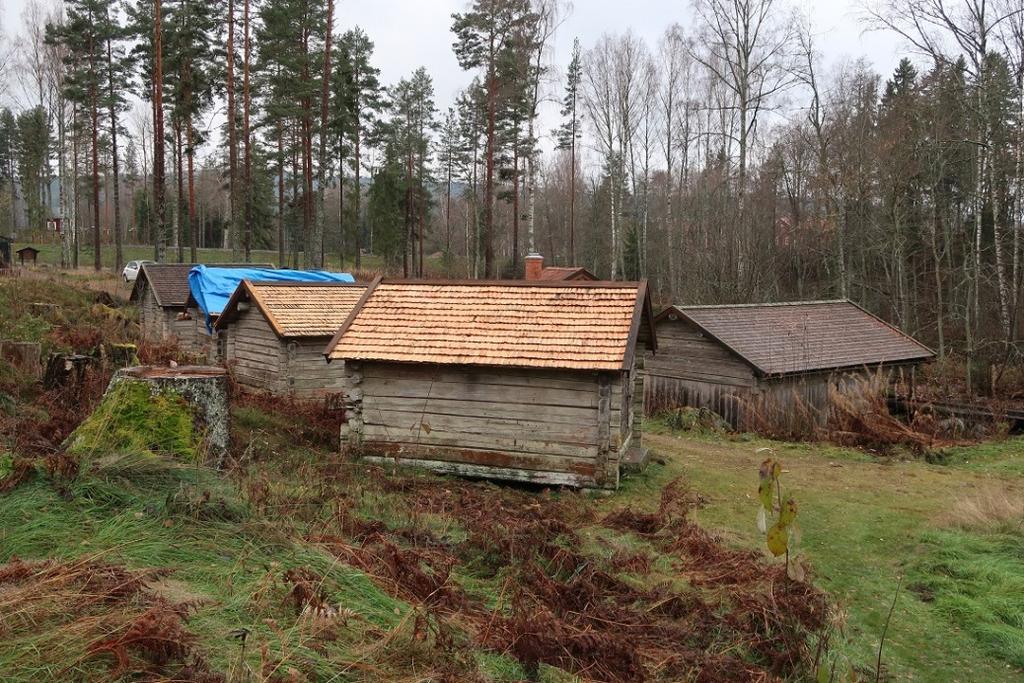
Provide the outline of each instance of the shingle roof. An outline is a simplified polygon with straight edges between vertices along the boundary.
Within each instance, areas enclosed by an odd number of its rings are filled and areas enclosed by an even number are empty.
[[[560,283],[529,281],[385,281],[372,284],[359,305],[325,350],[328,359],[365,360],[492,366],[594,370],[618,370],[631,364],[642,322],[652,325],[646,283]],[[648,327],[653,345],[653,327]]]
[[[153,290],[158,305],[162,307],[186,307],[190,296],[188,274],[196,264],[149,263],[143,264],[137,277],[129,298],[130,301],[136,301],[141,295],[143,286],[148,282]],[[244,267],[262,267],[273,268],[273,264],[217,264],[217,267],[233,268]]]
[[[245,279],[235,291],[215,325],[215,329],[221,329],[237,316],[238,304],[243,300],[252,301],[268,321],[276,333],[282,337],[331,337],[348,317],[366,289],[366,284],[323,282],[296,283],[276,282],[251,282]]]
[[[162,307],[184,307],[189,295],[188,274],[194,264],[143,264],[135,283],[129,300],[136,300],[141,294],[143,287],[147,282],[152,289],[158,305]]]
[[[850,301],[840,300],[773,304],[705,306],[674,306],[659,314],[658,319],[675,314],[688,319],[765,375],[792,373],[899,362],[912,362],[931,358],[935,353],[908,335],[881,320]]]
[[[585,268],[581,267],[545,267],[541,270],[540,277],[541,280],[583,280],[596,281],[598,278]]]

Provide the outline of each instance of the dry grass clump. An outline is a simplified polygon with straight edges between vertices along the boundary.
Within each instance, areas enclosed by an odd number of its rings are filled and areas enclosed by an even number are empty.
[[[942,513],[937,521],[941,526],[958,528],[965,530],[1017,530],[1024,531],[1024,492],[1017,490],[1011,490],[1004,486],[993,484],[981,488],[955,500],[950,508]]]
[[[812,643],[825,626],[828,610],[824,595],[808,584],[787,580],[783,567],[766,563],[758,553],[731,550],[690,520],[690,511],[697,499],[677,481],[666,488],[658,509],[652,513],[623,509],[597,519],[592,502],[567,494],[557,498],[517,490],[459,481],[438,481],[384,473],[361,484],[359,496],[386,502],[391,522],[385,527],[353,524],[353,505],[344,506],[327,533],[310,538],[344,562],[365,571],[381,588],[413,605],[420,615],[411,630],[435,651],[432,661],[457,674],[452,680],[473,680],[473,668],[466,668],[474,646],[515,658],[530,677],[543,665],[556,666],[589,680],[616,681],[676,680],[739,681],[764,680],[810,670],[813,662]],[[675,563],[682,583],[670,585],[650,579],[652,557],[644,552],[586,553],[579,528],[596,524],[641,538]],[[423,520],[457,519],[457,541]],[[485,597],[478,591],[481,582],[493,588]],[[336,495],[351,497],[351,490],[341,489]]]
[[[195,605],[171,602],[151,591],[149,586],[171,571],[164,569],[132,570],[91,557],[65,561],[50,560],[29,562],[14,558],[0,567],[0,637],[25,657],[32,656],[31,666],[58,679],[139,677],[160,678],[208,683],[222,679],[209,670],[192,634],[185,627],[189,613]],[[7,661],[7,666],[27,666],[28,662]]]

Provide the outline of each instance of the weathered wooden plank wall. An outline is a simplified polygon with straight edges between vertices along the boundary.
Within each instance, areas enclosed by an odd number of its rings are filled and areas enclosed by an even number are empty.
[[[445,471],[578,486],[616,485],[607,481],[606,469],[612,465],[617,473],[623,402],[621,376],[617,373],[580,372],[376,363],[359,363],[356,371],[359,376],[359,446],[364,456],[393,457]]]
[[[282,346],[279,339],[265,319],[258,312],[243,311],[228,329],[225,361],[239,384],[248,388],[272,391],[276,388],[282,364]]]
[[[284,342],[284,360],[279,391],[283,393],[292,393],[299,398],[310,398],[332,394],[346,393],[352,386],[351,379],[343,361],[337,360],[327,363],[322,353],[329,338],[302,338]]]
[[[232,369],[237,382],[243,387],[283,394],[292,394],[299,398],[311,398],[346,392],[352,384],[343,361],[326,362],[322,352],[328,340],[324,338],[301,338],[292,340],[279,338],[258,309],[252,308],[241,312],[220,334],[224,336],[224,360]]]

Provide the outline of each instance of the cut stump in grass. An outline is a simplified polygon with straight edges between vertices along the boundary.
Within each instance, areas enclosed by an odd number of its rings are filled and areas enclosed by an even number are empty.
[[[136,366],[118,370],[112,378],[107,390],[107,394],[123,383],[144,383],[153,394],[169,392],[180,396],[192,410],[196,433],[201,435],[203,451],[210,463],[220,466],[228,449],[230,433],[227,372],[223,368],[208,366],[182,366],[174,367]]]

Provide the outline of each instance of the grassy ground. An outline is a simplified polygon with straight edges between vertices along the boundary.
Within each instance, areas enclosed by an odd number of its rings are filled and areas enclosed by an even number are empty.
[[[901,575],[904,587],[897,600],[883,655],[885,670],[898,679],[938,681],[1000,681],[1024,679],[1024,551],[1024,439],[953,450],[944,465],[930,465],[917,461],[879,461],[862,453],[833,447],[676,434],[660,428],[647,442],[666,463],[627,485],[625,499],[650,498],[662,482],[680,476],[709,499],[707,505],[696,512],[697,518],[740,546],[761,547],[755,522],[757,470],[769,447],[785,466],[784,487],[799,502],[802,534],[799,553],[809,560],[817,583],[828,591],[846,614],[841,650],[866,669],[874,660],[884,622]]]
[[[100,376],[87,392],[42,392],[30,378],[0,366],[0,668],[4,680],[100,679],[152,670],[206,683],[199,670],[166,668],[194,657],[229,681],[312,680],[536,680],[614,679],[594,666],[613,666],[622,680],[638,660],[660,680],[689,680],[700,670],[714,680],[754,678],[766,669],[795,680],[811,676],[814,644],[792,619],[816,598],[781,579],[779,562],[765,562],[755,523],[757,468],[769,448],[784,465],[783,486],[800,504],[800,551],[815,582],[839,606],[841,627],[826,662],[851,663],[864,679],[872,680],[878,641],[899,577],[903,578],[883,656],[884,671],[902,681],[1000,681],[1024,679],[1024,440],[949,450],[941,464],[879,459],[849,449],[670,431],[655,423],[646,438],[660,461],[608,498],[556,494],[369,468],[339,458],[330,444],[337,426],[269,404],[241,404],[234,407],[234,467],[225,475],[146,449],[179,439],[153,439],[158,429],[145,417],[145,448],[122,434],[107,442],[93,429],[88,454],[71,464],[57,455],[64,436],[92,408],[105,382]],[[48,276],[42,272],[0,283],[0,337],[39,340],[48,348],[90,352],[100,340],[130,340],[134,323],[94,303],[96,289],[111,291],[112,278],[84,273]],[[165,636],[128,650],[126,667],[95,644],[139,632],[155,609]],[[170,569],[135,593],[91,578]],[[179,631],[169,609],[184,604],[190,616]],[[691,520],[721,532],[723,545],[710,540]],[[60,304],[55,311],[31,306],[36,300]],[[15,558],[57,565],[19,565]]]

